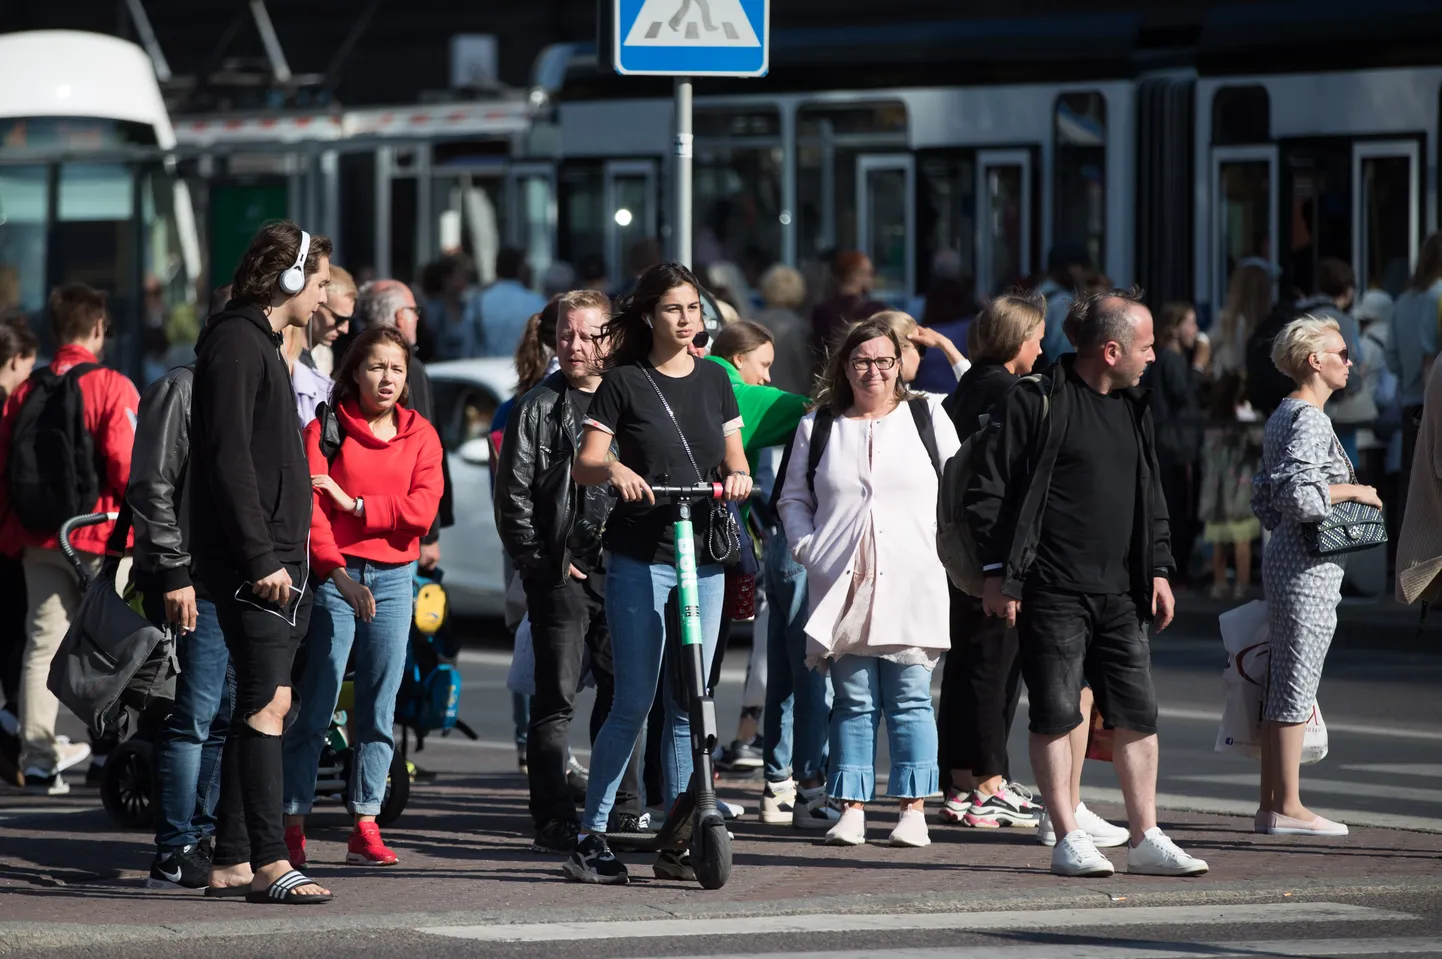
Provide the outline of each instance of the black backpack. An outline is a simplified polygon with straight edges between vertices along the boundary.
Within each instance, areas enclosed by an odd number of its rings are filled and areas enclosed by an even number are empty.
[[[925,397],[914,397],[906,402],[921,439],[939,479],[943,476],[944,465],[941,461],[935,435],[929,403]],[[822,408],[817,410],[809,448],[806,478],[808,487],[814,496],[814,479],[828,441],[835,415],[828,409]],[[795,440],[794,435],[783,452],[769,504],[772,514],[776,513]]]
[[[12,433],[8,464],[10,503],[15,516],[28,531],[53,536],[67,519],[92,511],[100,495],[101,472],[97,469],[95,443],[84,422],[84,400],[79,381],[86,374],[101,367],[97,363],[78,364],[61,375],[46,367],[31,376],[31,390],[20,407]]]

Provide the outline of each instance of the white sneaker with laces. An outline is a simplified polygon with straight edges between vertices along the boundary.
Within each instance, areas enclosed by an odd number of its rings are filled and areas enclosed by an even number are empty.
[[[1209,868],[1206,862],[1183,851],[1157,827],[1152,827],[1146,833],[1141,846],[1129,847],[1127,857],[1127,870],[1129,874],[1161,876],[1194,876],[1206,873]]]
[[[1129,841],[1129,832],[1125,828],[1111,824],[1086,808],[1084,802],[1077,806],[1075,814],[1077,825],[1090,836],[1095,846],[1102,848],[1121,846]],[[1057,842],[1055,827],[1048,811],[1043,811],[1038,825],[1037,842],[1047,846],[1055,846]]]
[[[793,779],[778,783],[767,782],[763,790],[760,818],[764,824],[787,824],[792,822],[797,796],[797,786]]]
[[[55,770],[57,774],[65,771],[91,757],[91,746],[87,743],[73,743],[64,737],[57,737],[57,758]]]
[[[1110,823],[1088,809],[1083,802],[1077,805],[1075,816],[1077,825],[1088,833],[1098,847],[1102,848],[1119,846],[1129,842],[1130,834],[1126,828]]]
[[[857,807],[846,807],[840,814],[838,821],[826,834],[825,844],[836,846],[852,846],[865,844],[865,822],[864,809]]]
[[[1052,855],[1051,872],[1056,875],[1070,877],[1110,877],[1116,870],[1108,858],[1099,852],[1089,835],[1084,830],[1078,829],[1065,836],[1056,846]]]

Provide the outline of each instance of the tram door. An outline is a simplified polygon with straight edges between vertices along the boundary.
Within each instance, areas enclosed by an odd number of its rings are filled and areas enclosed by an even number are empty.
[[[1382,289],[1395,297],[1404,290],[1412,266],[1416,261],[1423,229],[1422,220],[1421,142],[1415,139],[1356,141],[1352,145],[1353,215],[1353,262],[1359,293],[1371,289]]]
[[[1275,263],[1278,256],[1278,147],[1271,145],[1215,147],[1212,152],[1211,194],[1214,199],[1212,230],[1213,267],[1210,288],[1213,318],[1219,317],[1227,301],[1229,277],[1242,261],[1253,258]]]
[[[659,241],[658,178],[655,160],[612,160],[606,162],[604,177],[604,209],[606,213],[604,224],[606,259],[612,283],[618,287],[626,285],[631,278],[631,257],[633,249],[644,240]]]
[[[505,235],[508,243],[523,251],[533,275],[533,285],[539,286],[541,277],[555,260],[555,240],[557,220],[556,185],[554,167],[545,163],[515,163],[507,172],[506,195],[507,206]]]
[[[879,299],[905,309],[915,287],[916,271],[916,230],[914,174],[914,158],[908,154],[863,154],[857,157],[857,235],[859,248],[872,259],[876,276],[873,293]]]
[[[992,295],[1000,294],[1032,273],[1033,180],[1032,175],[1032,153],[1027,150],[982,150],[977,153],[977,181],[976,196],[980,211],[976,219],[977,274],[979,291]]]

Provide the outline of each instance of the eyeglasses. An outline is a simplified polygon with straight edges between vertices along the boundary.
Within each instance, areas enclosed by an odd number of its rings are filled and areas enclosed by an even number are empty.
[[[866,358],[853,358],[850,362],[851,367],[858,373],[866,373],[873,364],[879,371],[889,371],[896,366],[898,358],[893,356],[888,357]]]

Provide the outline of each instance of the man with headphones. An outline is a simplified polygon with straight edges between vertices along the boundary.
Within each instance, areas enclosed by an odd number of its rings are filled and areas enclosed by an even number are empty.
[[[326,301],[331,243],[326,237],[310,236],[291,222],[265,224],[249,245],[234,274],[231,303],[208,322],[197,343],[192,416],[192,524],[194,576],[212,599],[237,678],[233,714],[221,764],[221,786],[209,896],[244,895],[249,901],[293,904],[329,901],[330,893],[293,868],[283,839],[281,735],[292,707],[290,679],[294,657],[309,623],[312,587],[309,581],[308,542],[312,502],[310,474],[300,433],[290,375],[282,348],[286,328],[303,328]]]

